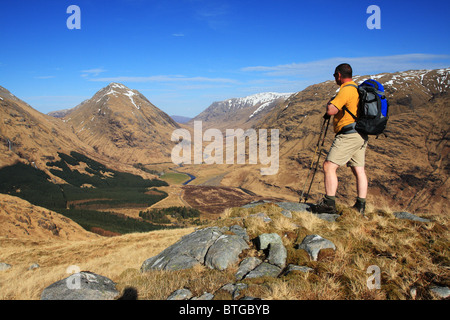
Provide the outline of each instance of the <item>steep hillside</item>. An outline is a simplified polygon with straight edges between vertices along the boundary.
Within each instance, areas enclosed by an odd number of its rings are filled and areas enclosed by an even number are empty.
[[[87,231],[71,220],[57,213],[41,207],[35,206],[24,200],[10,195],[0,194],[0,237],[39,240],[81,240],[98,239],[100,236]]]
[[[56,158],[58,152],[64,152],[77,151],[86,154],[90,154],[94,153],[94,149],[84,143],[71,131],[69,126],[61,121],[50,116],[45,115],[35,110],[29,105],[15,96],[3,87],[0,87],[0,117],[1,121],[0,130],[0,151],[2,155],[0,158],[0,167],[11,165],[18,161],[30,164],[42,169],[47,172],[46,163]]]
[[[449,203],[449,153],[448,135],[449,97],[448,93],[450,68],[437,70],[425,70],[355,77],[356,82],[360,83],[366,78],[374,78],[384,84],[390,104],[390,119],[386,133],[387,137],[371,138],[367,155],[367,171],[369,178],[369,202],[377,207],[385,205],[415,211],[430,212],[434,210],[445,210]],[[337,93],[338,88],[332,80],[309,87],[292,96],[285,102],[273,109],[255,128],[280,129],[280,169],[277,175],[269,176],[261,176],[258,171],[247,167],[237,168],[222,180],[223,185],[243,187],[259,194],[283,195],[295,199],[302,190],[317,141],[326,102]],[[350,204],[354,201],[355,189],[354,179],[349,169],[341,167],[338,172],[340,183],[338,191],[339,201]],[[319,168],[311,194],[315,201],[324,192],[322,170]],[[333,130],[330,126],[324,148],[327,152],[334,136]]]
[[[149,102],[146,97],[136,90],[132,90],[121,84],[112,83],[98,92],[92,97],[73,109],[64,116],[63,121],[72,127],[75,134],[83,141],[95,149],[99,154],[108,156],[119,162],[128,164],[170,161],[170,152],[172,148],[171,140],[171,132],[180,126],[166,114]]]
[[[193,121],[203,121],[203,128],[216,128],[221,130],[229,128],[240,128],[245,129],[249,128],[255,124],[260,120],[278,104],[286,100],[292,93],[275,93],[269,92],[252,95],[242,98],[234,98],[213,103],[204,111],[188,122],[188,125],[193,125]]]

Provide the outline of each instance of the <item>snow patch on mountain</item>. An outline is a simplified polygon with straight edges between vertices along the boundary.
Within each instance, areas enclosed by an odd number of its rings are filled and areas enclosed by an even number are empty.
[[[272,103],[274,101],[271,101],[264,103],[249,116],[249,118],[251,118],[261,111]]]
[[[135,107],[136,107],[139,111],[140,107],[136,105],[132,97],[137,94],[135,94],[135,93],[130,90],[129,90],[125,93],[123,94],[127,96],[128,96]]]
[[[442,68],[444,69],[432,70],[415,70],[400,72],[395,74],[381,73],[383,74],[364,76],[354,76],[354,82],[361,83],[369,79],[373,79],[379,81],[386,88],[396,91],[400,88],[405,86],[409,86],[411,81],[418,80],[418,84],[424,85],[424,82],[429,73],[435,71],[435,79],[439,87],[435,87],[440,91],[445,91],[448,87],[450,83],[449,75],[450,71],[450,68]],[[384,81],[380,81],[384,77],[390,80]],[[340,90],[338,88],[337,92]]]
[[[286,99],[293,94],[291,93],[283,93],[268,92],[256,94],[241,98],[234,98],[223,101],[224,104],[228,106],[229,109],[236,108],[243,108],[260,104],[264,104],[281,98]]]

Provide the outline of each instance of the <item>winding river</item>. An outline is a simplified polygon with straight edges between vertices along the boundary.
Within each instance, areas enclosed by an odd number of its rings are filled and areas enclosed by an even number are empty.
[[[184,172],[181,173],[188,175],[190,178],[190,179],[182,184],[182,185],[186,185],[188,184],[195,179],[196,179],[196,177],[188,173]]]

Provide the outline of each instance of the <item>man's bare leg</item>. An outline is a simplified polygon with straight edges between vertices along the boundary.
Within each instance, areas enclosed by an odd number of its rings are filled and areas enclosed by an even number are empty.
[[[357,199],[355,205],[352,207],[354,208],[358,211],[364,216],[365,215],[366,199],[368,188],[368,181],[367,177],[365,173],[364,167],[351,167],[352,171],[356,178],[357,186]]]
[[[368,180],[365,171],[364,167],[351,167],[352,171],[356,178],[357,186],[357,194],[359,198],[364,199],[367,197],[368,185]]]
[[[337,172],[336,172],[339,167],[338,165],[330,161],[325,161],[323,165],[325,178],[324,177],[325,187],[325,192],[327,196],[336,196],[336,195],[338,184]]]

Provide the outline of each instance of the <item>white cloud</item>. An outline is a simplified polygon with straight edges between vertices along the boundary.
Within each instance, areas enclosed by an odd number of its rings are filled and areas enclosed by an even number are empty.
[[[37,76],[34,78],[39,79],[48,79],[55,78],[55,76]]]
[[[172,36],[177,37],[182,37],[186,36],[182,33],[175,33],[173,34],[172,35]]]
[[[82,75],[80,76],[84,77],[93,76],[97,76],[102,73],[108,71],[102,68],[93,68],[95,69],[82,70]]]
[[[366,57],[338,57],[302,63],[296,63],[273,66],[255,66],[242,68],[241,70],[247,72],[261,72],[271,76],[299,76],[303,78],[313,78],[325,76],[330,79],[336,66],[342,63],[349,63],[353,67],[354,74],[363,75],[372,73],[391,72],[402,71],[414,69],[432,69],[449,66],[450,62],[450,55],[424,54],[406,54],[401,55]]]

